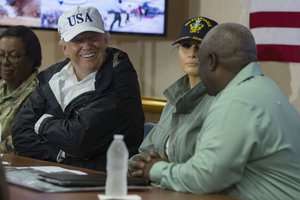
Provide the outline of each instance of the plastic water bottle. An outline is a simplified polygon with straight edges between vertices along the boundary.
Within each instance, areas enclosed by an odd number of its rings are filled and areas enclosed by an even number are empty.
[[[105,191],[105,195],[110,196],[120,197],[128,195],[127,194],[127,165],[129,154],[126,146],[124,141],[123,140],[124,135],[114,135],[114,139],[107,151],[107,167],[106,165],[107,175]]]

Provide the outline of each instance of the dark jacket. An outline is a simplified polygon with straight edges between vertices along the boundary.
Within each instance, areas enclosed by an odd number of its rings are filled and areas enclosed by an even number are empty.
[[[57,156],[60,150],[65,151],[68,156],[62,163],[83,167],[101,170],[105,170],[106,162],[106,152],[112,140],[114,134],[123,134],[129,151],[130,156],[134,155],[142,141],[143,135],[144,114],[142,109],[139,85],[136,72],[126,53],[114,48],[107,48],[107,58],[96,74],[95,91],[86,92],[72,100],[63,112],[48,83],[52,76],[63,68],[69,61],[68,59],[62,62],[58,63],[43,71],[38,76],[39,84],[30,97],[25,105],[16,116],[12,130],[13,144],[16,151],[21,155],[44,160],[53,161],[57,161]],[[39,129],[39,134],[34,133],[34,126],[43,114],[50,114],[54,116],[43,121]]]

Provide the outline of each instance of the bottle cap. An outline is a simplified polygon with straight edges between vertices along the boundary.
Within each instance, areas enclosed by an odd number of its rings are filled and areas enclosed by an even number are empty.
[[[124,137],[124,135],[115,134],[114,137],[114,139],[123,139]]]

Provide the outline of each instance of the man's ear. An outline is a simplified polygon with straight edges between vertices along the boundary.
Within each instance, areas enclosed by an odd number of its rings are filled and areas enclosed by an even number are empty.
[[[214,52],[210,52],[209,55],[210,64],[209,67],[210,65],[209,69],[212,71],[216,70],[218,62],[217,57],[217,56]]]
[[[65,57],[68,57],[68,53],[67,49],[66,44],[62,44],[61,47],[63,53]]]

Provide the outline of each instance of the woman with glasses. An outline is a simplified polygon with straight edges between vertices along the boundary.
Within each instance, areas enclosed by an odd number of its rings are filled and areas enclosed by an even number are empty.
[[[36,78],[38,66],[40,67],[42,58],[41,53],[41,46],[38,38],[32,30],[24,26],[13,26],[6,29],[0,36],[0,72],[2,79],[0,82],[0,120],[2,127],[2,132],[0,146],[0,153],[10,153],[14,152],[12,145],[11,134],[10,130],[15,116],[18,111],[37,84]]]

